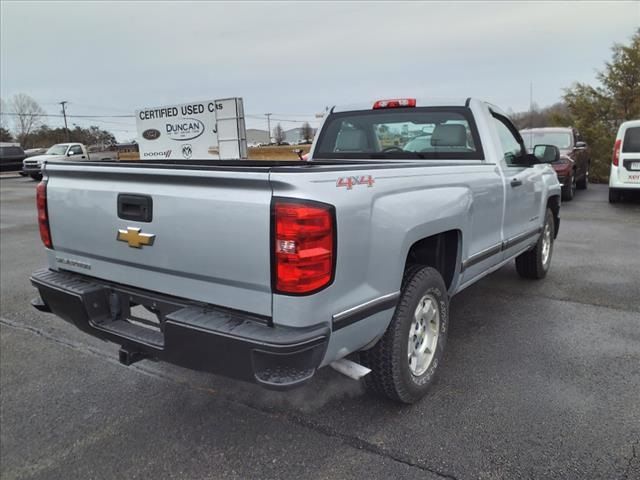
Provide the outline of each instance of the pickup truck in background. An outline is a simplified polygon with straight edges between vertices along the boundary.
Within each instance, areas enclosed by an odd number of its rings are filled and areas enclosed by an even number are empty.
[[[269,388],[287,389],[307,382],[320,367],[330,366],[355,378],[363,377],[368,388],[400,402],[413,403],[425,394],[443,357],[449,324],[449,302],[455,294],[514,259],[520,276],[538,280],[547,274],[558,229],[561,187],[551,165],[560,156],[556,146],[537,145],[530,155],[516,127],[498,107],[473,99],[445,102],[394,99],[347,108],[334,107],[325,118],[313,144],[309,161],[250,161],[46,162],[37,192],[39,227],[48,258],[48,267],[32,274],[31,281],[41,296],[32,302],[37,309],[58,315],[89,334],[121,345],[120,361],[126,365],[146,357],[255,382]],[[391,147],[381,144],[382,138],[395,138]]]
[[[560,182],[563,186],[562,191],[562,200],[569,201],[574,198],[576,189],[584,190],[588,188],[589,169],[591,161],[590,150],[586,142],[582,141],[580,134],[574,127],[545,127],[541,128],[525,129],[520,131],[526,146],[530,151],[536,144],[546,144],[555,145],[560,151],[560,157],[552,165],[558,176]]]
[[[44,154],[27,157],[23,160],[22,169],[22,173],[26,176],[30,176],[35,180],[42,180],[42,173],[41,168],[44,161],[56,161],[77,160],[86,161],[90,160],[89,154],[86,147],[80,143],[60,143],[52,146]]]

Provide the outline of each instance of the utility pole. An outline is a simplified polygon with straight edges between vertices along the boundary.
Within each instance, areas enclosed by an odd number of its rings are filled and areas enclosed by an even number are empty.
[[[268,128],[268,139],[269,145],[271,142],[271,136],[270,119],[270,115],[271,117],[272,113],[265,113],[266,118],[267,116]]]
[[[529,116],[529,128],[533,128],[533,81],[531,81],[530,84],[530,97]]]
[[[67,142],[71,141],[70,140],[70,135],[67,124],[66,111],[65,106],[68,101],[62,101],[58,103],[60,103],[62,107],[62,111],[64,119]]]

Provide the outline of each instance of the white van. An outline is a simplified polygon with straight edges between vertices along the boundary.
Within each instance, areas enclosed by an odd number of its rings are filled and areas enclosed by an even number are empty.
[[[614,146],[610,176],[609,183],[609,202],[614,203],[621,200],[625,190],[633,190],[640,191],[640,120],[635,120],[622,123],[617,134]]]

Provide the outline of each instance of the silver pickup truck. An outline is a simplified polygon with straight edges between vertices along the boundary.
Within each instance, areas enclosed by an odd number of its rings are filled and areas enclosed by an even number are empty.
[[[354,377],[363,376],[368,388],[401,402],[414,403],[425,393],[442,358],[448,330],[450,298],[468,286],[515,258],[518,274],[537,280],[547,274],[558,229],[561,187],[550,164],[559,157],[556,146],[539,145],[528,155],[518,130],[498,108],[475,99],[446,102],[393,99],[347,108],[333,108],[326,116],[311,148],[310,161],[249,161],[47,162],[37,192],[39,226],[49,265],[30,277],[41,296],[32,302],[37,309],[58,315],[87,333],[121,345],[120,360],[127,365],[146,357],[255,382],[270,388],[285,389],[307,382],[319,368],[330,365]]]

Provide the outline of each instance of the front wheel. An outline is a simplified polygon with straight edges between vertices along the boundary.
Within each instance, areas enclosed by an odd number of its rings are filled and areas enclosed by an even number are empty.
[[[519,255],[516,259],[516,270],[521,277],[533,279],[541,279],[545,277],[549,269],[553,250],[553,244],[555,236],[555,225],[552,210],[546,209],[545,222],[542,229],[542,232],[535,246],[530,250]]]
[[[448,294],[443,280],[438,271],[430,267],[415,266],[408,269],[403,282],[402,293],[390,324],[382,338],[370,349],[361,353],[361,362],[372,370],[365,378],[365,383],[368,389],[396,401],[409,404],[414,403],[425,395],[434,378],[438,366],[442,359],[448,330]]]
[[[30,174],[30,176],[34,181],[38,181],[42,180],[42,174],[40,173],[33,173],[35,174]]]
[[[562,200],[567,201],[571,201],[574,197],[576,189],[576,183],[575,172],[573,172],[570,177],[567,178],[562,188]]]

